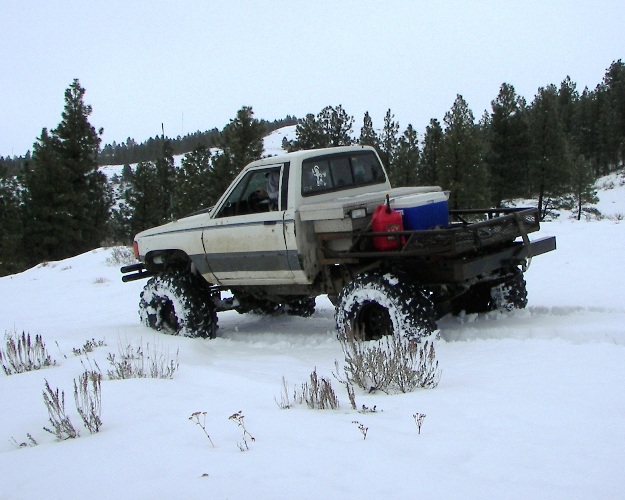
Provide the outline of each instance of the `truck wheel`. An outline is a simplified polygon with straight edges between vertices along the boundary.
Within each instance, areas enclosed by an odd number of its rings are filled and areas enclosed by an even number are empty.
[[[505,278],[497,280],[494,285],[492,282],[480,283],[472,287],[465,293],[453,302],[452,310],[454,315],[458,315],[463,311],[469,314],[476,313],[483,313],[493,311],[501,311],[503,312],[526,308],[527,303],[527,293],[525,281],[521,272],[516,271]]]
[[[140,318],[145,325],[156,330],[170,334],[191,337],[215,338],[218,327],[216,309],[211,297],[207,284],[201,277],[185,271],[173,271],[152,277],[147,283],[141,293],[139,309]]]
[[[491,288],[490,293],[492,301],[492,309],[502,311],[511,311],[515,309],[524,309],[528,304],[527,295],[526,283],[521,272],[516,272],[502,283],[496,286]]]
[[[306,298],[295,299],[288,301],[285,308],[288,315],[304,317],[309,317],[313,315],[315,311],[316,305],[316,301],[315,297],[304,297]]]
[[[339,336],[350,335],[357,335],[366,340],[376,340],[385,335],[400,335],[411,340],[416,340],[431,335],[436,329],[434,307],[427,293],[409,280],[394,274],[368,273],[358,276],[346,285],[339,295],[335,316]]]

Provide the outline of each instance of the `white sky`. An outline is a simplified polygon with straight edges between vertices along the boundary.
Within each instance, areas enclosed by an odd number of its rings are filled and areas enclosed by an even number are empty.
[[[226,125],[243,105],[252,106],[257,118],[272,120],[291,114],[302,118],[307,112],[317,113],[327,105],[342,105],[355,119],[355,133],[359,133],[365,111],[369,111],[376,127],[382,127],[385,111],[391,108],[403,131],[410,122],[421,135],[431,117],[441,120],[458,93],[463,95],[478,120],[506,81],[530,102],[540,86],[560,83],[568,74],[581,90],[599,84],[611,62],[625,57],[624,0],[577,1],[438,0],[372,1],[309,0],[222,1],[0,0],[2,27],[0,35],[0,155],[21,155],[31,148],[44,127],[55,128],[61,120],[64,91],[76,77],[86,90],[85,103],[92,105],[91,125],[104,128],[103,143],[124,142],[128,136],[141,142],[160,133],[163,122],[166,135],[175,136]]]

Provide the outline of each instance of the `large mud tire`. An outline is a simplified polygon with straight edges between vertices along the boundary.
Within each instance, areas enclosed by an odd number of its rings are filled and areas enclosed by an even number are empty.
[[[289,301],[285,304],[285,309],[288,315],[294,316],[305,317],[309,317],[313,315],[315,311],[316,305],[316,301],[315,297],[305,297],[303,298],[293,299]]]
[[[346,285],[339,295],[335,316],[339,336],[357,335],[366,340],[374,340],[386,335],[395,335],[417,341],[432,334],[436,329],[434,308],[428,294],[405,277],[389,273],[367,273],[358,276]]]
[[[217,319],[216,308],[211,298],[208,285],[201,277],[185,271],[173,271],[152,277],[141,292],[139,310],[141,320],[146,326],[165,333],[189,337],[215,338],[217,330]]]
[[[480,283],[472,287],[464,294],[454,301],[452,308],[453,313],[457,315],[464,311],[466,313],[482,313],[494,311],[507,312],[517,309],[524,309],[528,304],[526,284],[523,275],[520,271],[516,271],[507,276],[494,282]]]
[[[496,286],[491,288],[490,293],[493,310],[497,310],[503,312],[526,308],[528,301],[526,284],[522,272],[516,272],[502,283]]]

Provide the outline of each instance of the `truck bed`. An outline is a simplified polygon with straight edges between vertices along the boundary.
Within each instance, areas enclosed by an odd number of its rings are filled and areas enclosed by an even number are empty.
[[[368,227],[351,235],[352,245],[348,250],[339,251],[329,248],[328,242],[349,237],[345,232],[329,232],[316,234],[324,263],[339,263],[356,259],[367,259],[420,257],[455,258],[494,252],[500,247],[511,245],[519,236],[523,240],[521,244],[527,247],[528,256],[544,253],[537,248],[537,253],[531,251],[527,234],[539,230],[539,213],[537,208],[509,208],[507,209],[450,211],[451,222],[448,226],[429,230],[403,231],[392,234],[404,237],[405,242],[401,249],[396,251],[376,251],[373,247],[373,238],[377,236],[388,236],[388,233],[370,232]],[[479,218],[480,222],[469,222]]]

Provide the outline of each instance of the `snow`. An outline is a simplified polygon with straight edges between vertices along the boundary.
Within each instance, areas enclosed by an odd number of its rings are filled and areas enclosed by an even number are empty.
[[[272,132],[265,137],[263,141],[264,143],[264,149],[263,156],[276,156],[285,153],[285,151],[282,147],[282,142],[285,137],[288,140],[296,140],[296,129],[297,125],[293,125],[291,126],[283,127]]]
[[[356,391],[356,404],[378,409],[374,414],[351,411],[345,389],[331,377],[335,361],[343,358],[334,330],[333,308],[325,296],[317,298],[317,312],[310,318],[220,314],[217,340],[182,338],[156,333],[138,323],[137,304],[144,281],[122,284],[118,266],[107,263],[112,249],[101,249],[0,279],[0,331],[40,334],[58,366],[0,378],[0,499],[77,498],[405,498],[622,498],[625,485],[625,334],[624,275],[625,224],[614,219],[575,222],[564,215],[555,222],[543,224],[540,236],[557,235],[558,250],[535,258],[526,275],[530,303],[526,310],[503,314],[469,315],[439,320],[441,339],[435,343],[442,376],[438,388],[397,395]],[[102,430],[93,436],[83,428],[73,402],[73,381],[88,367],[110,368],[106,356],[127,345],[144,346],[180,363],[172,379],[103,380],[102,385]],[[337,410],[311,410],[304,406],[279,409],[283,376],[291,388],[308,381],[312,371],[331,379],[342,406]],[[42,396],[45,381],[65,392],[67,413],[81,433],[80,438],[59,442],[42,428],[50,425]],[[614,188],[600,192],[602,203],[609,198],[612,214],[625,213],[625,189],[614,175]],[[238,450],[242,430],[229,417],[242,410],[247,430],[256,438],[245,453]],[[206,412],[206,427],[215,447],[189,418],[194,411]],[[71,353],[91,339],[107,343],[85,356]],[[11,441],[25,442],[29,432],[39,445],[19,448]],[[414,414],[426,414],[418,435]],[[365,440],[354,421],[369,427]]]

